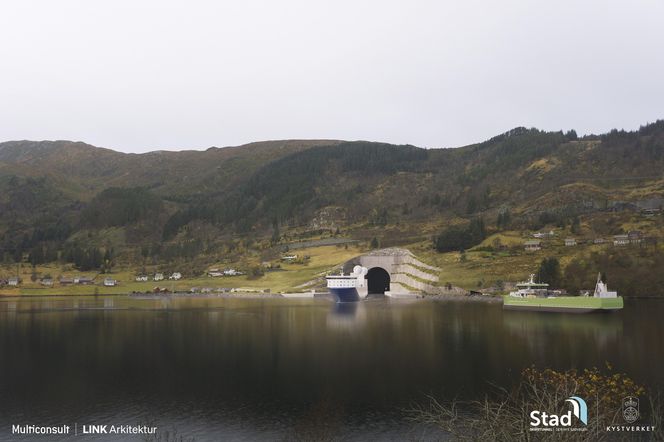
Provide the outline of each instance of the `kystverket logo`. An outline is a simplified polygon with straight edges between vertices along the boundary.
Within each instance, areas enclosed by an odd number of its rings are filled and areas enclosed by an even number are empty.
[[[532,411],[530,414],[531,419],[530,424],[531,427],[543,427],[547,428],[558,427],[572,427],[572,415],[576,417],[583,425],[587,425],[588,421],[588,410],[586,402],[581,397],[573,396],[565,400],[565,402],[569,402],[573,408],[567,412],[560,415],[547,413],[537,410]]]

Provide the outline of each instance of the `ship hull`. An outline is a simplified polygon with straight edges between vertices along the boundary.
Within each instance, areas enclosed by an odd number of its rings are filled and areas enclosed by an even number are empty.
[[[328,287],[329,291],[333,296],[336,302],[344,303],[345,302],[356,302],[360,300],[359,294],[356,288],[352,287],[336,288],[332,288]]]
[[[570,313],[581,313],[604,312],[617,311],[623,308],[623,297],[611,298],[579,297],[532,298],[521,298],[505,296],[503,300],[503,309],[508,310],[534,311],[543,312]]]

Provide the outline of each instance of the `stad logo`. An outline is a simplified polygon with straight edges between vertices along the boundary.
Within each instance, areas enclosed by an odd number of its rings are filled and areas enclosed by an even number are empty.
[[[560,415],[548,413],[537,410],[532,411],[530,414],[531,419],[530,424],[531,427],[572,427],[572,416],[576,417],[583,425],[587,425],[588,421],[588,408],[584,399],[573,395],[564,401],[571,404],[572,409],[565,413]]]
[[[629,396],[624,398],[622,402],[622,411],[624,420],[628,423],[634,423],[640,417],[639,408],[639,399],[633,396]]]

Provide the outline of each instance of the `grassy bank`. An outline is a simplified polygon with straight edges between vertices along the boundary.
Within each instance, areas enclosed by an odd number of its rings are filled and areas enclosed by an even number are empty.
[[[39,266],[34,269],[36,275],[41,276],[50,275],[55,280],[53,287],[42,287],[38,281],[30,281],[34,270],[28,266],[23,266],[20,270],[20,276],[23,281],[19,288],[0,287],[0,295],[15,296],[19,295],[34,296],[60,295],[121,294],[152,291],[155,286],[162,287],[172,291],[188,292],[192,287],[204,288],[245,288],[251,290],[264,290],[268,289],[272,292],[297,291],[299,286],[336,268],[344,262],[362,253],[364,251],[356,246],[322,246],[297,250],[298,256],[309,256],[305,263],[279,263],[281,267],[271,271],[267,269],[261,277],[246,275],[214,278],[206,276],[184,278],[178,281],[169,280],[140,282],[135,281],[136,272],[132,269],[118,269],[109,274],[101,274],[89,272],[79,272],[69,266]],[[56,281],[60,277],[72,277],[81,276],[94,278],[95,285],[61,285]],[[110,277],[118,280],[118,286],[106,287],[102,284],[105,277]],[[4,276],[15,276],[17,268],[3,268]],[[218,267],[232,267],[236,264],[219,264]],[[260,264],[257,260],[254,265]]]

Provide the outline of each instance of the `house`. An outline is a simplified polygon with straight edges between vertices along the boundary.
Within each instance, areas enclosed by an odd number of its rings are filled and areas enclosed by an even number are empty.
[[[641,242],[642,240],[642,235],[641,231],[635,230],[631,231],[629,231],[628,234],[629,243],[633,244],[637,244]]]
[[[223,272],[225,276],[236,276],[243,275],[244,273],[232,268],[228,269],[227,269]]]
[[[526,251],[536,251],[541,250],[541,241],[537,240],[529,240],[525,242],[524,247]]]
[[[629,202],[620,201],[616,201],[609,204],[608,210],[614,212],[619,212],[630,211],[634,212],[638,210],[638,206],[636,204]]]
[[[621,246],[626,245],[630,243],[629,236],[625,234],[622,234],[618,235],[614,235],[614,237],[613,242],[614,246]]]
[[[146,275],[138,275],[140,276],[136,276],[135,281],[138,282],[147,282],[148,280],[148,276]]]
[[[61,277],[59,280],[59,284],[62,285],[70,285],[74,283],[74,279],[73,278]]]
[[[564,242],[565,246],[576,246],[577,244],[576,239],[574,238],[565,238]]]
[[[159,281],[164,280],[164,276],[163,273],[155,273],[153,279],[155,281]]]
[[[664,198],[651,198],[649,199],[641,200],[636,203],[641,212],[642,215],[649,217],[651,217],[661,213],[662,209],[664,206]]]
[[[53,286],[53,279],[51,278],[42,278],[40,282],[41,285],[44,286],[48,287]]]
[[[180,280],[182,277],[181,273],[177,272],[174,272],[169,276],[169,280]]]
[[[18,286],[20,283],[20,278],[16,277],[10,277],[9,279],[8,277],[7,284],[10,286]]]
[[[534,234],[533,235],[534,238],[542,239],[555,236],[554,235],[554,231],[552,230],[548,232],[538,232]]]
[[[117,281],[115,279],[108,277],[104,279],[103,284],[104,286],[108,287],[112,287],[117,285]]]
[[[291,254],[289,255],[285,255],[281,257],[281,260],[284,261],[293,261],[297,259],[298,257],[299,256],[295,254]]]
[[[653,236],[648,236],[644,238],[643,237],[643,242],[648,245],[657,246],[658,242],[658,238]]]
[[[606,242],[604,238],[596,238],[593,240],[593,244],[602,244]]]
[[[77,276],[73,278],[73,284],[77,284],[88,285],[95,283],[94,282],[93,278]]]
[[[212,269],[208,270],[208,276],[213,277],[219,277],[224,276],[224,275],[223,271],[222,271],[217,268]]]

